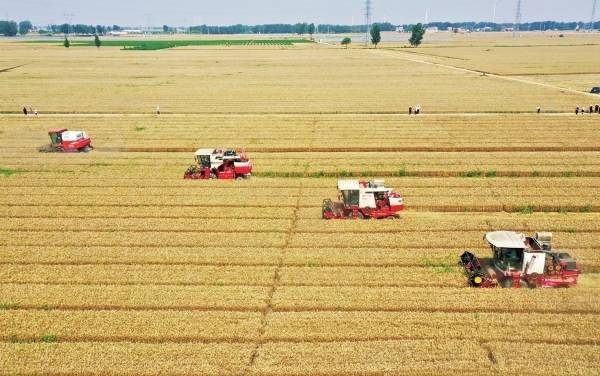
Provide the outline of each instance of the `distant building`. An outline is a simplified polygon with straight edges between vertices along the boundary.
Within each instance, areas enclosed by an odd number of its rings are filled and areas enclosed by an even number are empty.
[[[439,28],[437,27],[427,27],[426,29],[426,33],[435,33],[439,32]]]
[[[396,32],[401,33],[405,32],[404,31],[404,27],[402,26],[397,26],[396,28]]]

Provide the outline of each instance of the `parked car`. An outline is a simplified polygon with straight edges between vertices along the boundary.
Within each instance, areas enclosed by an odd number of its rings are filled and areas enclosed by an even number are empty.
[[[591,91],[591,93],[598,94],[600,94],[600,86],[598,87],[593,87]]]

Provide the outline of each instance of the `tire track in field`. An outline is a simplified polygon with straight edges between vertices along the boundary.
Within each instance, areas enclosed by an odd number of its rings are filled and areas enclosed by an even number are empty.
[[[597,99],[599,95],[591,93],[563,87],[551,84],[534,81],[512,76],[501,75],[489,72],[473,69],[464,68],[448,64],[424,60],[407,53],[398,51],[382,50],[367,50],[372,53],[376,53],[380,55],[384,55],[397,59],[443,68],[456,71],[463,73],[473,74],[478,76],[485,75],[485,76],[502,80],[541,87],[548,89],[558,90],[562,93],[567,92],[573,94],[577,94],[581,96],[592,97]]]
[[[301,181],[298,190],[296,204],[294,210],[291,224],[283,246],[282,246],[277,266],[274,273],[272,286],[267,297],[265,308],[262,312],[261,323],[259,330],[259,336],[254,349],[250,357],[248,365],[245,371],[246,374],[251,374],[261,350],[265,342],[265,335],[268,322],[268,316],[273,310],[273,298],[281,283],[281,272],[284,266],[285,258],[287,251],[290,246],[296,230],[300,208],[300,204],[303,193],[303,184]],[[305,165],[305,173],[309,166]]]

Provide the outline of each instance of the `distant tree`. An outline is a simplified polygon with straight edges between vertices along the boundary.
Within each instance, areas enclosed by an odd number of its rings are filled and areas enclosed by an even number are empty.
[[[63,44],[65,48],[69,48],[71,44],[68,38],[69,37],[65,37],[65,39],[63,43]]]
[[[418,25],[413,26],[411,33],[411,36],[409,40],[410,44],[414,47],[418,47],[422,42],[423,37],[425,33],[425,29],[421,23],[416,24]]]
[[[5,36],[14,36],[16,35],[18,31],[18,27],[16,22],[12,21],[0,21],[0,34],[4,35]]]
[[[312,39],[312,37],[315,32],[316,28],[314,23],[312,23],[308,25],[307,29],[308,33],[311,37]]]
[[[122,30],[120,26],[118,25],[113,25],[112,27],[112,31],[120,31]]]
[[[98,35],[96,34],[94,39],[94,43],[97,48],[100,48],[101,47],[102,43]]]
[[[374,24],[371,29],[370,32],[371,37],[371,41],[375,46],[376,49],[377,47],[377,46],[381,41],[381,30],[378,24]]]
[[[163,32],[168,33],[170,31],[170,27],[167,25],[163,25]]]
[[[341,42],[341,44],[347,48],[348,48],[348,47],[351,43],[352,42],[351,38],[347,37],[345,37]]]
[[[308,25],[305,23],[299,23],[295,25],[296,32],[298,35],[302,35],[306,33]]]
[[[96,34],[101,35],[105,35],[106,33],[106,27],[102,25],[98,25],[95,27],[96,33]]]
[[[25,35],[26,34],[31,30],[33,29],[33,26],[31,22],[29,21],[21,21],[19,24],[19,32],[21,35]]]

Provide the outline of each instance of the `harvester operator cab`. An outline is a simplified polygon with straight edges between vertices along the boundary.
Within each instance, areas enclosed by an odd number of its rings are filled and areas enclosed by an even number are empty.
[[[202,168],[211,168],[211,155],[213,154],[213,150],[207,149],[198,149],[195,154],[198,165]]]
[[[62,134],[68,130],[66,128],[62,128],[60,129],[53,129],[49,130],[48,134],[49,134],[51,140],[51,144],[54,146],[60,145],[62,142]]]
[[[485,238],[491,246],[494,256],[494,265],[500,270],[507,272],[519,272],[526,275],[535,274],[543,274],[546,262],[546,249],[547,245],[543,245],[538,239],[539,235],[543,235],[551,239],[551,234],[540,233],[536,234],[536,238],[526,237],[525,235],[507,231],[499,231],[486,234]]]

